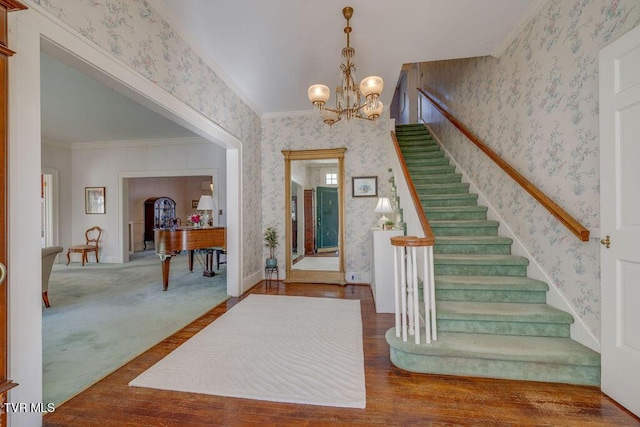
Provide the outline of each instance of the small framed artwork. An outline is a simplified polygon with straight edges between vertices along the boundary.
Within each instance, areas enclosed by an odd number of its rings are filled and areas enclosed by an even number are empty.
[[[192,200],[191,204],[193,209],[197,209],[199,201],[200,200]]]
[[[106,214],[105,191],[105,187],[85,187],[85,214]]]
[[[352,191],[353,197],[377,197],[377,176],[370,177],[352,177]]]

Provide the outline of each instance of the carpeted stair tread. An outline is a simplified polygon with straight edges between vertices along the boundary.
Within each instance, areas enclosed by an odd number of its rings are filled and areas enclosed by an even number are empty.
[[[572,324],[574,321],[573,317],[569,314],[545,304],[486,302],[438,301],[436,305],[437,309],[437,319],[447,319],[510,322],[533,322]]]
[[[500,225],[499,221],[484,219],[486,220],[445,220],[429,221],[432,228],[436,227],[443,228],[471,227],[482,227],[493,226],[497,227]]]
[[[473,276],[439,275],[435,277],[435,284],[436,290],[441,289],[473,289],[496,290],[536,291],[542,291],[546,292],[549,288],[547,283],[527,277],[513,276]]]
[[[406,156],[407,153],[413,155],[420,153],[429,152],[439,152],[444,155],[440,148],[437,144],[404,144],[400,143],[402,153]]]
[[[458,183],[462,182],[462,177],[460,174],[450,173],[443,174],[425,175],[417,175],[412,178],[415,187],[421,184],[439,184],[454,183]]]
[[[441,236],[436,238],[436,245],[440,244],[447,245],[459,244],[480,245],[486,245],[503,244],[508,245],[512,244],[512,239],[507,237],[499,236]]]
[[[426,194],[447,194],[468,193],[469,189],[469,183],[461,183],[414,183],[414,186],[418,192],[423,192]]]
[[[488,208],[484,206],[446,206],[442,207],[432,206],[427,206],[424,210],[429,221],[444,220],[479,220],[486,219],[488,210]]]
[[[446,174],[455,173],[455,167],[449,164],[449,165],[428,166],[424,166],[414,165],[409,168],[409,170],[412,176],[430,175],[441,174]]]
[[[492,265],[513,265],[526,266],[529,264],[529,260],[525,257],[515,255],[493,254],[436,254],[434,257],[434,264],[454,264],[477,265],[481,265],[485,264]]]
[[[438,340],[427,344],[415,344],[411,338],[408,342],[403,342],[401,337],[396,337],[394,327],[386,331],[386,340],[393,348],[409,353],[428,355],[433,354],[449,357],[465,357],[469,358],[538,362],[553,364],[567,364],[600,367],[600,354],[568,338],[558,337],[546,337],[453,333],[442,332],[438,334]]]
[[[439,150],[435,149],[431,150],[428,150],[421,148],[413,152],[406,152],[409,150],[403,150],[403,154],[405,158],[405,164],[412,164],[419,163],[422,159],[431,158],[445,158],[445,153]]]
[[[466,253],[471,254],[486,253],[499,254],[511,254],[511,249],[512,239],[495,235],[467,235],[463,236],[457,235],[453,236],[447,235],[443,235],[436,233],[436,243],[434,247],[434,253],[441,254],[447,253],[454,254],[452,253],[462,254]]]

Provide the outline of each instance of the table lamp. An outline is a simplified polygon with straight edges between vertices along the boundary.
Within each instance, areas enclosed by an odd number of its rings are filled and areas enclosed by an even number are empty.
[[[203,210],[204,212],[204,226],[206,227],[208,226],[209,216],[206,212],[210,210],[213,211],[214,206],[213,201],[213,199],[211,195],[202,195],[200,198],[197,208],[198,211]]]
[[[395,212],[391,205],[389,198],[385,197],[380,197],[378,203],[374,211],[377,213],[381,213],[382,217],[378,221],[378,226],[383,230],[385,222],[389,221],[385,214]]]

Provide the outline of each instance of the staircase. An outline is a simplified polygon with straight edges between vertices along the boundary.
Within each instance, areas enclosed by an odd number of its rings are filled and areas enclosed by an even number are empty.
[[[434,139],[423,125],[398,125],[396,135],[415,187],[436,238],[434,253],[438,340],[429,344],[415,344],[396,337],[394,327],[386,332],[392,363],[401,369],[416,372],[595,385],[600,383],[600,354],[570,339],[570,325],[573,321],[572,316],[545,304],[548,284],[527,277],[528,258],[511,255],[512,239],[498,236],[499,221],[487,220],[487,207],[477,206],[477,195],[469,192],[469,184],[464,183]]]

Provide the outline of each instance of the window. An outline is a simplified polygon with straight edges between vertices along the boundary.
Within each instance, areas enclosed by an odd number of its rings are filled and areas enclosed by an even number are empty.
[[[325,184],[328,185],[337,185],[337,173],[326,173],[325,176]]]

